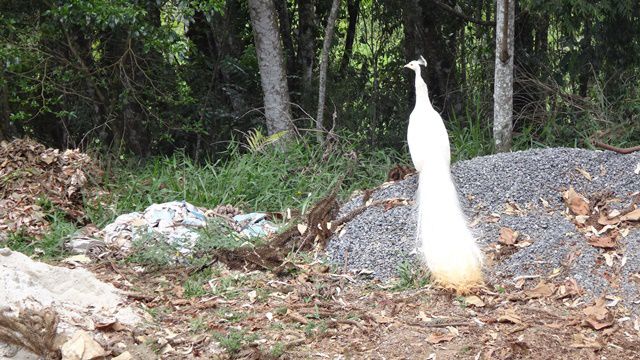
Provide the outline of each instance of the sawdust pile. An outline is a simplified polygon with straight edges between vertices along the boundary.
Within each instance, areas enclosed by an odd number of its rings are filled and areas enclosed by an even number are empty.
[[[69,220],[81,224],[85,215],[83,207],[83,195],[94,196],[101,191],[100,184],[102,172],[90,156],[77,150],[61,150],[49,148],[31,139],[17,139],[10,142],[0,142],[0,234],[19,232],[38,238],[42,237],[48,227],[47,212],[55,209],[63,212]]]

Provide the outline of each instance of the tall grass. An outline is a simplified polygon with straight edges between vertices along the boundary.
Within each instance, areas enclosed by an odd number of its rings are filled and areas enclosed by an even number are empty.
[[[90,208],[88,212],[92,221],[100,227],[122,213],[142,210],[151,204],[177,200],[185,200],[198,206],[213,207],[219,204],[233,204],[247,211],[279,211],[287,208],[298,209],[306,208],[328,193],[347,171],[350,160],[342,154],[354,147],[331,153],[323,159],[324,149],[302,140],[291,142],[284,150],[273,145],[259,152],[248,151],[237,141],[231,143],[223,160],[198,164],[182,153],[177,153],[171,156],[155,158],[144,163],[121,165],[114,169],[113,179],[107,179],[109,194],[103,201],[109,206]],[[345,196],[354,190],[376,186],[384,181],[389,170],[395,163],[407,161],[397,151],[384,149],[360,152],[352,174],[345,178],[341,188],[341,196]]]

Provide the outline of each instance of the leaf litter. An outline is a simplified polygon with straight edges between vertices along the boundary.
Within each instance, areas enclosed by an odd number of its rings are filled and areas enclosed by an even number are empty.
[[[445,291],[428,285],[420,289],[394,289],[381,280],[363,281],[354,274],[326,266],[320,252],[332,235],[340,233],[346,224],[358,220],[358,215],[375,208],[384,213],[391,213],[411,205],[402,195],[390,201],[376,198],[345,213],[336,214],[335,198],[320,202],[314,215],[298,221],[286,235],[273,235],[263,248],[253,248],[218,254],[216,262],[207,264],[213,275],[202,284],[201,293],[194,294],[187,280],[204,269],[179,267],[156,270],[141,269],[131,264],[101,261],[88,266],[101,277],[127,293],[129,303],[147,310],[149,326],[129,332],[126,336],[109,337],[100,344],[111,354],[124,354],[122,346],[131,351],[150,344],[164,359],[212,358],[307,358],[311,357],[386,358],[489,358],[493,359],[536,358],[537,354],[551,353],[559,359],[608,357],[631,358],[640,351],[638,343],[639,321],[618,300],[606,299],[585,304],[577,280],[564,276],[563,270],[532,276],[536,283],[525,277],[520,288],[509,284],[493,284],[476,294],[460,299]],[[590,208],[595,202],[589,199],[589,219],[578,227],[583,234],[601,235],[613,231],[598,223],[601,210]],[[504,207],[510,217],[523,216],[530,210],[515,203]],[[96,327],[100,331],[123,332],[117,322],[105,322]],[[632,220],[620,220],[623,225],[617,224],[621,237]],[[508,246],[518,252],[519,233]],[[622,265],[622,255],[617,253],[610,256]],[[608,219],[624,216],[634,210],[613,216],[608,212]],[[575,213],[567,213],[568,218],[575,219]]]

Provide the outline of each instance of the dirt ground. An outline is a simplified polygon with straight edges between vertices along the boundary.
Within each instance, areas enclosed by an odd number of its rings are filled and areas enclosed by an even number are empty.
[[[478,290],[475,295],[461,296],[428,286],[401,290],[376,281],[363,282],[330,272],[326,265],[295,263],[296,270],[291,276],[277,277],[267,272],[226,271],[222,266],[214,265],[214,273],[206,282],[203,294],[190,297],[187,270],[166,270],[141,274],[134,269],[104,263],[93,268],[101,278],[128,292],[130,300],[148,312],[148,323],[138,329],[128,329],[113,338],[114,344],[131,335],[130,340],[161,354],[163,359],[258,359],[271,358],[294,359],[640,359],[640,325],[637,318],[620,307],[614,299],[602,299],[593,303],[581,303],[575,283],[555,284],[535,279],[538,285],[528,290],[508,289],[496,285]]]

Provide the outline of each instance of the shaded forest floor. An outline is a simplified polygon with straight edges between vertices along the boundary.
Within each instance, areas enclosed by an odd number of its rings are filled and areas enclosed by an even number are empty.
[[[189,294],[189,276],[182,270],[166,270],[141,276],[132,268],[109,264],[96,265],[94,269],[103,280],[129,292],[131,300],[149,313],[147,326],[135,334],[136,342],[144,343],[165,359],[216,358],[260,359],[264,358],[319,359],[360,358],[369,359],[565,359],[640,358],[639,325],[608,300],[603,299],[595,304],[584,304],[574,298],[570,285],[555,290],[543,285],[530,290],[493,292],[485,289],[474,295],[462,297],[428,286],[418,289],[392,287],[378,282],[361,282],[330,272],[327,267],[318,263],[300,262],[295,264],[295,275],[288,277],[276,277],[267,272],[255,271],[249,272],[229,271],[217,266],[213,276],[204,276],[206,294],[199,295]]]

